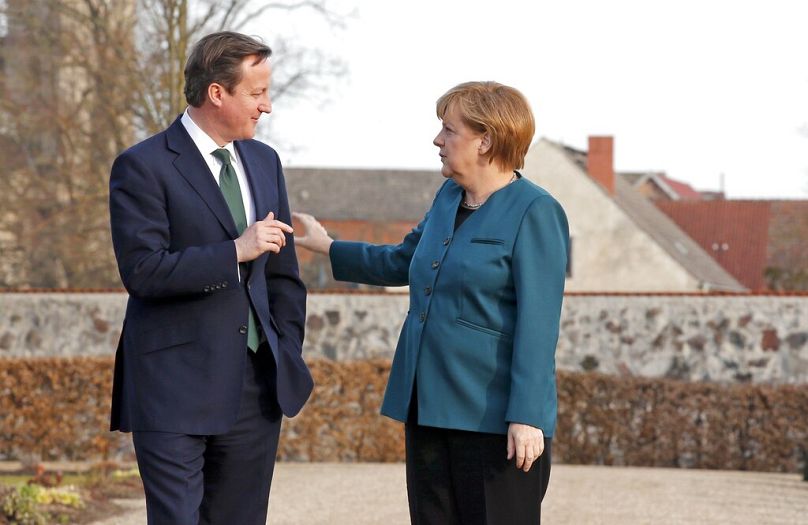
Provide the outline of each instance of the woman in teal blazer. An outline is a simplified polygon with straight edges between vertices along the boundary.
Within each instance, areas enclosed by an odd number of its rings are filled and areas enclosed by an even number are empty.
[[[512,524],[540,523],[540,504],[549,480],[550,444],[557,417],[555,355],[569,244],[567,219],[562,208],[551,195],[514,171],[521,168],[534,133],[533,117],[525,98],[515,89],[492,82],[472,82],[457,86],[438,99],[437,112],[443,126],[433,143],[440,149],[443,175],[447,178],[422,222],[397,245],[375,245],[358,242],[332,241],[319,223],[309,215],[297,214],[307,233],[296,244],[329,255],[335,279],[384,286],[409,285],[410,306],[397,346],[381,413],[406,423],[407,481],[412,523]]]

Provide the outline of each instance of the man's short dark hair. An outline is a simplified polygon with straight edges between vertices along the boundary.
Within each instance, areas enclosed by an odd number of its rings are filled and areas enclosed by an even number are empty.
[[[225,31],[210,34],[199,40],[190,53],[184,70],[185,82],[184,91],[187,103],[194,107],[200,107],[204,102],[207,90],[211,83],[219,83],[231,94],[242,78],[242,63],[246,57],[255,56],[255,65],[268,58],[271,54],[271,49],[262,42],[252,37],[234,32]]]

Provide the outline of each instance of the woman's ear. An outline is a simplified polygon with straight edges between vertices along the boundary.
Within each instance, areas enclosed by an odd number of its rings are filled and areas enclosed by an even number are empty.
[[[477,152],[481,155],[486,155],[489,151],[491,147],[491,139],[489,133],[484,133],[482,136],[480,145]]]

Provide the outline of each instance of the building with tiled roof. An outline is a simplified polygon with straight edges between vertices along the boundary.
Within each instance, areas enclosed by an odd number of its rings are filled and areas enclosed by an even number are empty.
[[[617,174],[647,198],[657,201],[703,200],[708,199],[723,198],[723,192],[706,191],[702,192],[695,189],[687,183],[670,178],[663,172],[650,171],[646,172],[621,172]]]
[[[435,194],[444,180],[439,170],[342,169],[325,168],[286,168],[284,171],[289,198],[295,210],[302,211],[331,220],[359,220],[371,222],[419,221],[430,206]]]
[[[744,285],[753,290],[808,290],[808,200],[716,200],[712,201],[655,201],[656,205],[676,223],[723,267]]]
[[[613,164],[613,139],[609,137],[590,137],[589,151],[581,151],[542,138],[528,153],[524,174],[552,193],[564,207],[569,218],[572,241],[571,270],[566,289],[574,291],[742,291],[746,288],[715,261],[675,223],[623,178],[615,175]]]

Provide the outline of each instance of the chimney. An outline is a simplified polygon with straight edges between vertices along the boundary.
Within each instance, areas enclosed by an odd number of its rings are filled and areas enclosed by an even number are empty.
[[[589,136],[588,143],[587,170],[590,176],[604,187],[612,196],[615,192],[615,176],[613,164],[613,136]]]

